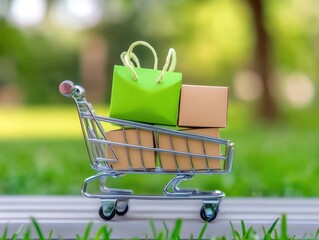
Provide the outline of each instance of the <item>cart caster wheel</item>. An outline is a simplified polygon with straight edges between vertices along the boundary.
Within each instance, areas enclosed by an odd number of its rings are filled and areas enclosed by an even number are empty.
[[[120,208],[117,207],[116,210],[116,214],[120,216],[122,216],[126,214],[128,212],[129,208],[128,204],[126,204],[123,209],[122,207]]]
[[[107,216],[104,214],[102,206],[99,208],[99,215],[102,219],[106,220],[110,220],[114,218],[116,211],[117,210],[113,209],[109,216]]]
[[[211,215],[207,215],[205,211],[205,207],[203,205],[200,210],[200,215],[203,220],[209,222],[214,221],[212,220],[216,219],[218,212],[218,205],[214,211],[214,209],[210,209],[213,211]]]

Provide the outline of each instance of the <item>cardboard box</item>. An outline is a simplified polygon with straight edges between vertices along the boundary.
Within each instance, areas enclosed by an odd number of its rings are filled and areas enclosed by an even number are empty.
[[[134,170],[143,170],[143,166],[147,169],[155,169],[155,152],[151,150],[143,150],[136,148],[114,145],[110,144],[107,148],[107,158],[112,159],[116,159],[110,147],[111,146],[113,150],[117,157],[117,162],[110,163],[114,170],[129,170],[131,165]],[[153,136],[152,132],[144,130],[132,129],[126,129],[125,131],[121,129],[107,132],[106,136],[109,141],[120,143],[126,143],[134,145],[149,147],[154,148],[154,143]]]
[[[220,145],[215,143],[205,141],[204,143],[200,140],[187,138],[178,136],[171,136],[167,134],[158,133],[158,140],[159,148],[163,149],[194,153],[199,154],[203,154],[211,156],[220,156]],[[175,172],[179,169],[182,171],[202,170],[203,171],[207,170],[207,168],[212,169],[221,169],[221,160],[217,159],[189,156],[180,154],[164,153],[159,153],[159,155],[161,164],[164,171],[170,171]],[[193,129],[183,130],[182,132],[201,135],[214,137],[219,138],[219,128],[202,128],[200,129]]]
[[[228,97],[228,87],[207,86],[189,85],[182,85],[181,94],[179,113],[179,119],[178,126],[195,127],[213,127],[222,128],[227,126]]]

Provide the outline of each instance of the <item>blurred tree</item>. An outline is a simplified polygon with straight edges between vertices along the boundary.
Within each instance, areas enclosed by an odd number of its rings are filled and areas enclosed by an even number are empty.
[[[21,76],[21,72],[23,72],[27,75],[24,71],[28,69],[24,67],[24,62],[28,65],[28,61],[23,60],[29,58],[29,56],[25,42],[25,38],[18,29],[15,28],[11,25],[4,19],[0,19],[0,57],[1,61],[0,68],[0,85],[14,84],[18,84]],[[4,64],[5,61],[8,64]],[[8,67],[9,64],[12,67]]]
[[[78,79],[79,71],[78,52],[76,46],[73,48],[60,43],[57,38],[43,34],[40,32],[34,31],[24,32],[15,27],[5,20],[0,20],[0,59],[6,59],[6,62],[12,63],[14,73],[10,74],[4,69],[4,65],[0,65],[0,81],[3,84],[16,84],[21,89],[23,89],[23,98],[25,103],[38,104],[58,102],[62,99],[57,93],[57,88],[60,81],[67,78]]]
[[[272,65],[270,61],[271,59],[269,55],[271,52],[271,39],[267,31],[265,24],[264,0],[248,0],[247,3],[251,10],[252,14],[252,20],[254,28],[255,36],[255,46],[253,62],[256,73],[259,75],[262,81],[263,89],[263,93],[261,98],[260,115],[262,119],[269,120],[273,120],[277,118],[278,114],[276,103],[272,95],[273,80],[271,75],[272,71]]]
[[[79,30],[73,30],[56,21],[52,17],[58,0],[48,0],[47,16],[40,25],[30,28],[12,26],[9,17],[2,17],[0,24],[0,81],[13,83],[23,90],[25,103],[54,103],[67,100],[60,97],[56,90],[60,81],[64,79],[83,80],[81,73],[80,56],[81,45],[92,36],[102,37],[107,47],[105,70],[107,95],[109,101],[113,64],[121,64],[119,55],[135,40],[144,40],[152,44],[158,53],[160,67],[162,67],[168,48],[173,46],[176,50],[178,58],[177,71],[183,72],[183,82],[191,84],[218,85],[231,86],[236,74],[246,68],[252,62],[255,71],[263,81],[264,91],[259,109],[261,117],[269,120],[276,119],[280,112],[281,102],[274,99],[271,90],[294,71],[303,73],[312,81],[318,78],[317,63],[319,58],[317,41],[319,30],[312,23],[318,21],[318,0],[311,0],[307,3],[301,0],[272,1],[258,0],[216,0],[212,1],[180,0],[147,1],[143,0],[115,0],[103,1],[103,18],[97,26]],[[149,67],[153,61],[151,53],[142,48],[137,48],[136,53],[141,60],[142,66]],[[11,75],[4,68],[11,66]],[[278,82],[273,80],[273,74],[278,78]]]

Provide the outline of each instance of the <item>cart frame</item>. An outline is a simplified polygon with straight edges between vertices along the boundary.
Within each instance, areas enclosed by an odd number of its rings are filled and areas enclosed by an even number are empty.
[[[99,198],[101,201],[101,206],[99,210],[100,217],[106,220],[112,219],[116,214],[123,215],[128,211],[128,203],[129,199],[161,199],[165,200],[180,199],[195,199],[202,200],[203,205],[200,210],[200,215],[203,220],[208,221],[214,220],[217,216],[220,202],[225,196],[223,192],[218,190],[210,191],[200,191],[196,189],[183,189],[179,188],[179,182],[190,179],[196,174],[225,174],[230,172],[232,168],[235,145],[229,140],[173,130],[161,127],[135,122],[96,115],[92,106],[85,98],[85,89],[78,85],[75,85],[72,81],[66,80],[61,83],[59,87],[60,93],[65,96],[72,98],[75,102],[82,129],[84,139],[92,168],[98,172],[84,180],[82,187],[82,194],[89,198]],[[134,174],[172,174],[177,175],[171,179],[163,189],[164,195],[134,195],[132,190],[118,189],[114,189],[106,187],[107,178],[117,178],[127,174]],[[176,171],[167,171],[163,170],[161,157],[159,157],[159,165],[153,169],[149,169],[145,167],[143,158],[143,165],[141,169],[134,169],[128,157],[128,169],[120,170],[113,170],[111,163],[117,161],[117,155],[113,148],[115,146],[125,147],[125,149],[138,149],[140,153],[143,151],[153,151],[158,154],[161,153],[167,153],[175,156]],[[155,135],[160,133],[168,135],[171,139],[173,135],[187,139],[194,139],[202,142],[203,148],[205,142],[210,142],[224,147],[223,154],[216,156],[179,151],[175,151],[172,143],[172,150],[159,148]],[[124,143],[108,141],[103,125],[105,123],[120,125],[124,134],[127,127],[136,129],[136,133],[140,140],[139,130],[144,130],[149,131],[153,134],[155,147],[148,147],[137,144],[128,144],[125,139]],[[181,170],[176,159],[177,154],[189,157],[192,168],[187,171]],[[194,157],[206,159],[206,169],[199,170],[194,168],[192,160]],[[222,160],[224,164],[221,169],[210,169],[208,163],[209,159]],[[89,187],[90,183],[97,180],[100,180],[100,192],[96,193],[89,192]],[[109,158],[106,153],[106,147],[111,151],[114,158]]]

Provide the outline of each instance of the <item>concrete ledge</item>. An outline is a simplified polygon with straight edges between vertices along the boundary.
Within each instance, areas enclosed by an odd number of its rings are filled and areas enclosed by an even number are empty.
[[[149,221],[151,218],[156,225],[157,231],[165,231],[163,220],[171,230],[177,218],[183,218],[181,237],[187,239],[193,234],[195,238],[199,235],[204,223],[199,216],[199,210],[201,206],[201,201],[187,200],[130,200],[129,211],[125,216],[117,216],[111,221],[102,221],[97,212],[100,206],[100,199],[90,199],[80,196],[0,196],[0,237],[6,227],[10,238],[23,224],[25,230],[31,222],[30,218],[35,217],[46,237],[52,229],[54,233],[53,238],[74,239],[77,233],[83,237],[85,229],[89,223],[93,223],[92,237],[101,226],[106,225],[112,229],[112,239],[118,239],[138,237],[140,238],[153,237]],[[237,230],[241,231],[241,220],[245,221],[246,227],[253,226],[262,236],[262,227],[269,228],[274,221],[284,213],[287,214],[289,235],[303,238],[305,233],[314,235],[319,227],[319,198],[226,198],[222,201],[217,219],[209,224],[204,235],[209,237],[220,236],[231,236],[230,221]],[[38,237],[34,231],[33,236]]]

